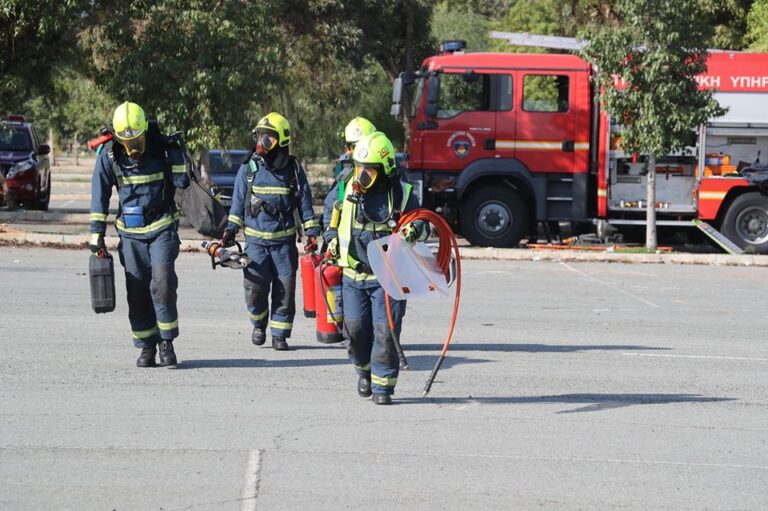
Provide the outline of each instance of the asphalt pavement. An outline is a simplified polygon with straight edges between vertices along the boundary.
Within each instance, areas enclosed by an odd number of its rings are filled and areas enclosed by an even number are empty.
[[[413,370],[401,373],[393,407],[377,406],[355,394],[356,377],[342,347],[318,345],[311,320],[298,317],[289,353],[252,346],[239,271],[212,270],[202,253],[183,253],[178,260],[181,338],[176,343],[180,361],[176,368],[136,369],[137,351],[131,346],[122,273],[117,280],[118,304],[116,312],[97,316],[90,311],[86,256],[79,251],[0,246],[0,279],[4,293],[0,347],[0,510],[141,510],[536,509],[767,509],[768,501],[768,351],[762,327],[767,269],[756,267],[500,261],[465,261],[460,313],[452,347],[428,398],[421,391],[445,336],[451,301],[409,302],[402,340]]]

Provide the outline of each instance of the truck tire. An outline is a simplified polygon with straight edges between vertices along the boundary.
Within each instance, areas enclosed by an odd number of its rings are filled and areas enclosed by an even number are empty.
[[[721,229],[723,234],[736,244],[747,252],[754,253],[768,253],[768,197],[757,192],[751,192],[738,196],[726,210]]]
[[[515,247],[527,233],[528,227],[528,211],[519,193],[514,189],[504,186],[485,186],[473,192],[462,204],[460,214],[460,228],[462,234],[472,245],[494,247]]]

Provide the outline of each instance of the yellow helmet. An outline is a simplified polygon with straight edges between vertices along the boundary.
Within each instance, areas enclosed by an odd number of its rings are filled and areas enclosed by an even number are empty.
[[[271,132],[277,135],[277,145],[280,147],[287,147],[290,143],[290,126],[288,121],[285,117],[278,113],[272,112],[261,118],[258,122],[254,130],[254,134],[258,137],[258,134],[265,132]]]
[[[396,170],[395,153],[393,145],[385,134],[377,131],[360,139],[356,145],[353,154],[353,159],[355,163],[356,173],[356,181],[359,187],[364,191],[369,190],[376,182],[380,174],[388,176]]]
[[[344,133],[345,142],[346,142],[348,146],[353,146],[364,136],[374,133],[376,130],[375,126],[368,120],[362,117],[356,117],[347,124]]]
[[[112,120],[113,130],[116,137],[122,141],[136,138],[144,134],[148,127],[148,122],[142,108],[137,104],[126,101],[115,109]]]

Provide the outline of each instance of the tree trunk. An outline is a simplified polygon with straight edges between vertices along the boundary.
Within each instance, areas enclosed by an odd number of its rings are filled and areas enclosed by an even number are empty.
[[[646,249],[655,251],[657,247],[656,210],[655,206],[656,200],[655,188],[656,166],[656,156],[652,154],[648,155],[647,191],[647,214]]]
[[[75,166],[79,165],[79,146],[78,137],[78,133],[76,130],[72,144],[75,155]]]
[[[200,177],[205,186],[210,188],[212,182],[209,171],[210,167],[210,158],[209,149],[206,147],[200,149],[200,160],[199,167]]]

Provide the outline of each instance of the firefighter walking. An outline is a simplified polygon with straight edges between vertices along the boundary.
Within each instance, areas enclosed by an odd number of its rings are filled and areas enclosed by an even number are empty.
[[[374,403],[382,405],[391,404],[399,372],[399,362],[388,321],[384,291],[369,266],[366,251],[368,243],[374,239],[390,235],[400,213],[419,207],[410,185],[401,181],[395,162],[395,152],[391,141],[382,132],[375,132],[358,140],[353,151],[354,172],[342,177],[331,190],[325,202],[323,219],[328,228],[323,234],[333,256],[337,258],[343,270],[343,283],[342,287],[345,329],[350,338],[348,349],[350,359],[358,375],[357,392],[362,398],[371,396]],[[426,239],[430,231],[428,223],[419,221],[402,228],[408,242]],[[396,333],[399,337],[406,301],[390,300]],[[333,209],[340,210],[337,224],[333,219]]]
[[[245,301],[253,328],[251,339],[254,345],[263,345],[266,340],[266,326],[270,320],[272,347],[276,350],[287,350],[295,313],[295,292],[298,252],[296,245],[297,227],[294,214],[297,209],[307,236],[305,251],[314,251],[317,247],[316,238],[320,233],[320,225],[313,213],[311,192],[304,169],[289,152],[290,128],[286,117],[273,112],[260,119],[254,131],[256,145],[253,153],[240,168],[236,177],[232,202],[227,227],[222,242],[226,246],[233,244],[237,232],[242,228],[246,239],[245,251],[253,262],[244,270]],[[271,311],[268,305],[271,291]]]
[[[113,186],[117,187],[119,199],[119,212],[115,223],[120,240],[118,248],[120,261],[125,270],[129,317],[134,345],[142,350],[136,362],[139,367],[155,367],[158,344],[160,351],[160,364],[164,366],[173,365],[177,362],[173,341],[179,334],[177,304],[177,276],[175,272],[175,261],[179,253],[178,216],[174,200],[175,189],[188,187],[190,182],[185,167],[181,137],[164,137],[155,123],[149,124],[142,108],[135,103],[125,102],[115,109],[112,121],[114,140],[106,143],[101,149],[92,178],[92,195],[90,215],[91,251],[95,253],[103,250],[109,204]]]

